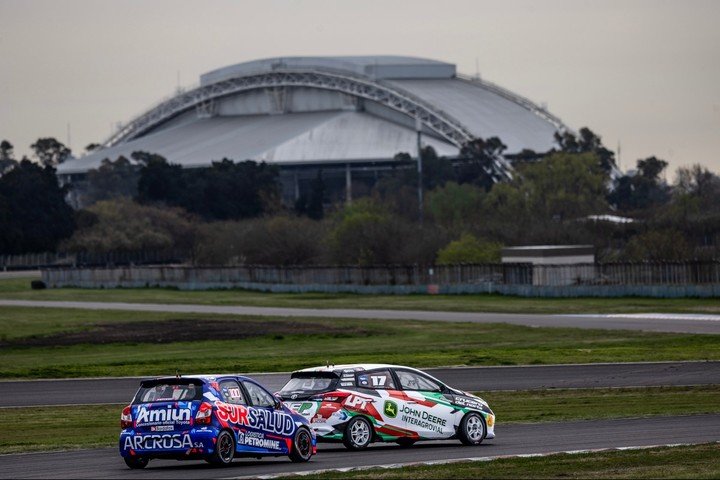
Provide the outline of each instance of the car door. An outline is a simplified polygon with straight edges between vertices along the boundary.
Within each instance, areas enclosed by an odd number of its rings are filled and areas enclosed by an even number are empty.
[[[249,427],[242,439],[243,443],[248,446],[260,448],[270,452],[278,452],[287,453],[296,428],[294,419],[281,408],[276,408],[278,401],[274,396],[258,384],[250,380],[244,379],[241,382],[248,396],[249,404],[248,422]]]
[[[435,439],[448,438],[454,434],[454,422],[457,409],[451,405],[443,395],[443,384],[420,372],[408,369],[393,369],[400,390],[392,395],[399,399],[395,426],[416,432],[420,438]]]
[[[395,377],[389,368],[371,370],[356,372],[356,384],[358,388],[358,393],[362,394],[363,407],[360,411],[376,420],[374,427],[377,434],[386,441],[404,437],[417,438],[416,432],[406,429],[398,412],[405,406],[405,395],[399,388]],[[353,396],[347,400],[344,408],[348,408],[348,404],[353,402]]]

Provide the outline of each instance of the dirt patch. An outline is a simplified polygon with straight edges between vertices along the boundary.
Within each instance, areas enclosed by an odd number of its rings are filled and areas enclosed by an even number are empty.
[[[89,329],[72,332],[65,332],[48,336],[28,337],[10,341],[0,342],[0,346],[65,346],[81,344],[142,343],[166,343],[211,340],[232,340],[256,337],[271,336],[280,340],[286,335],[301,335],[362,336],[369,335],[369,331],[358,328],[339,327],[317,323],[275,320],[267,321],[184,319],[174,319],[172,320],[98,324],[92,324]]]

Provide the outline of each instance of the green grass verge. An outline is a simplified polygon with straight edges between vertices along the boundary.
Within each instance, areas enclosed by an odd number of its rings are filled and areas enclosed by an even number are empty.
[[[476,295],[367,295],[312,293],[300,294],[266,293],[236,290],[188,291],[158,288],[128,289],[84,289],[70,288],[39,290],[30,290],[30,279],[0,279],[0,298],[27,300],[152,303],[214,305],[236,305],[270,307],[384,309],[407,310],[488,312],[505,313],[622,313],[669,312],[720,313],[720,302],[716,299],[669,299],[647,298],[528,298],[486,294]]]
[[[0,454],[36,451],[76,449],[81,448],[108,447],[117,443],[120,429],[119,420],[123,405],[82,405],[84,406],[11,408],[0,409],[0,421],[4,427],[0,431]]]
[[[720,336],[561,328],[538,328],[500,324],[451,323],[443,322],[293,318],[292,322],[307,322],[336,328],[363,328],[363,335],[339,333],[304,335],[292,334],[221,340],[168,343],[123,343],[33,347],[6,345],[0,348],[0,378],[50,378],[96,376],[122,376],[171,374],[178,370],[185,373],[226,372],[286,371],[331,362],[336,364],[375,361],[422,367],[457,365],[499,365],[655,361],[720,360]],[[259,319],[253,317],[141,312],[82,311],[69,309],[43,309],[0,307],[0,337],[8,341],[26,336],[92,328],[92,323],[137,321],[148,322],[177,318],[203,320],[211,318],[231,319],[240,322]],[[283,322],[288,320],[263,316],[262,322]]]
[[[319,475],[285,478],[301,478],[324,479],[338,478],[349,479],[455,479],[477,478],[500,479],[542,479],[555,478],[559,479],[576,478],[626,479],[687,478],[720,478],[720,447],[717,443],[696,445],[620,451],[609,451],[581,454],[560,454],[543,457],[529,458],[511,458],[497,459],[486,462],[464,462],[441,465],[407,467],[392,469],[374,469],[346,472],[331,472]]]
[[[484,395],[496,413],[499,426],[510,423],[632,417],[663,415],[720,413],[720,386],[698,386],[613,389],[598,389],[500,392]],[[119,433],[119,417],[123,404],[118,405],[12,408],[0,409],[0,453],[11,453],[23,451],[78,448],[114,445]],[[134,392],[128,392],[129,399]]]

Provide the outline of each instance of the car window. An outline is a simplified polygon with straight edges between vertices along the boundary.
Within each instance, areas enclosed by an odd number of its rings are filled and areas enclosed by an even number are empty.
[[[436,391],[441,391],[441,385],[424,376],[417,373],[403,370],[396,370],[397,375],[402,389],[407,390]]]
[[[317,377],[298,377],[294,378],[291,378],[286,385],[282,388],[281,392],[304,391],[324,391],[330,388],[332,383],[337,379],[335,378]]]
[[[252,405],[257,406],[263,406],[270,407],[274,406],[276,402],[274,397],[255,383],[247,381],[243,381],[243,385],[244,385],[247,391],[251,401]]]
[[[154,385],[142,385],[136,396],[135,403],[147,403],[169,401],[190,401],[202,398],[202,386],[191,383],[158,383]]]
[[[220,391],[222,398],[225,403],[240,405],[246,405],[247,403],[242,391],[237,381],[233,380],[224,380],[219,383]]]
[[[385,369],[386,370],[379,370],[367,372],[358,372],[356,375],[357,386],[366,388],[381,389],[397,389],[392,375],[389,370]]]

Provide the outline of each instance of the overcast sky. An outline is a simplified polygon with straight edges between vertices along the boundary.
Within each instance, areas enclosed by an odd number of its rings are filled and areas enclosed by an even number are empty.
[[[720,0],[356,0],[262,0],[244,1],[214,0],[0,0],[0,138],[15,144],[17,155],[29,154],[29,145],[42,136],[53,136],[67,144],[69,123],[70,145],[77,155],[88,143],[105,141],[116,122],[126,122],[181,86],[195,85],[200,74],[218,67],[264,57],[299,55],[408,55],[437,59],[457,64],[459,73],[476,74],[542,104],[574,130],[586,125],[601,136],[608,149],[621,148],[621,168],[628,169],[639,158],[655,155],[670,162],[670,181],[677,166],[700,163],[720,174]]]

